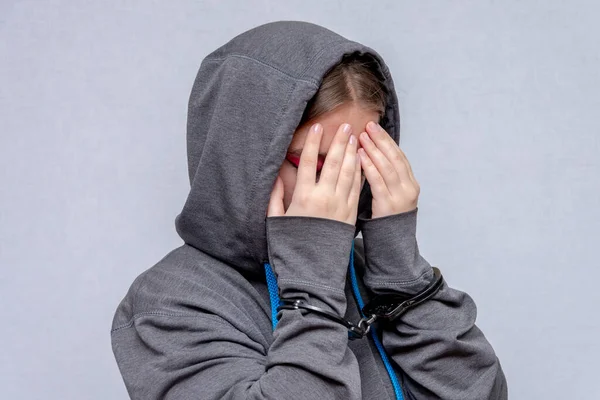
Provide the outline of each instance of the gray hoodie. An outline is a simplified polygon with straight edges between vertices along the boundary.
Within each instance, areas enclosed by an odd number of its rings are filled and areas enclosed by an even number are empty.
[[[327,71],[347,53],[368,52],[377,58],[388,89],[388,108],[380,123],[399,144],[400,122],[397,99],[389,69],[376,51],[317,25],[294,21],[280,21],[260,26],[243,33],[208,55],[202,62],[189,98],[187,139],[190,193],[175,226],[184,243],[137,277],[116,310],[111,331],[112,348],[131,399],[443,399],[507,399],[506,379],[494,350],[475,324],[476,306],[470,296],[445,284],[434,297],[392,322],[375,324],[372,334],[362,339],[350,341],[345,326],[305,310],[283,310],[277,315],[278,323],[273,328],[271,296],[299,297],[355,322],[361,318],[359,304],[382,292],[417,293],[433,280],[432,266],[419,254],[416,236],[417,210],[371,220],[369,182],[364,183],[356,226],[325,218],[285,216],[265,218],[273,184],[304,110]],[[274,269],[278,289],[269,291],[265,275],[268,266]]]

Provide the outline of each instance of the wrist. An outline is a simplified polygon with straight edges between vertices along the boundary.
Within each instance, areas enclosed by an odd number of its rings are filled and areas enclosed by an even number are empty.
[[[416,237],[418,207],[410,211],[377,218],[359,218],[363,238],[364,254],[366,262],[364,279],[365,285],[376,293],[381,293],[392,290],[407,293],[415,293],[427,286],[433,277],[433,271],[430,264],[420,255]]]
[[[327,308],[340,315],[344,315],[346,306],[346,299],[344,290],[349,259],[356,226],[334,220],[316,217],[294,216],[280,216],[278,217],[267,217],[266,223],[269,260],[277,277],[281,297],[290,297],[303,298],[318,306]]]

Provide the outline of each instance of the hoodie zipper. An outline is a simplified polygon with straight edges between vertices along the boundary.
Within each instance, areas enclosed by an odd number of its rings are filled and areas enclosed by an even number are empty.
[[[396,398],[396,400],[404,400],[401,387],[387,354],[379,338],[375,327],[371,326],[369,334],[374,342],[383,362],[393,387]],[[362,311],[364,306],[364,302],[360,293],[354,265],[354,239],[352,245],[352,249],[350,257],[349,270],[354,295],[358,304],[359,310],[361,317],[365,317]]]
[[[374,342],[386,369],[394,390],[396,400],[404,400],[402,389],[388,356],[382,344],[377,335],[376,327],[371,326],[369,334]],[[265,272],[271,307],[272,328],[275,330],[277,323],[277,309],[280,300],[279,295],[279,291],[276,277],[270,263],[264,263]],[[351,252],[350,256],[349,269],[353,292],[359,307],[360,316],[364,317],[362,310],[364,306],[364,302],[360,293],[354,265],[354,241],[353,239]]]

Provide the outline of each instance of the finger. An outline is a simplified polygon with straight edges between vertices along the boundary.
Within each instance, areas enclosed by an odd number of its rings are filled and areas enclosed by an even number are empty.
[[[401,181],[407,181],[411,179],[409,170],[408,161],[396,142],[380,125],[370,121],[366,126],[369,137],[371,140],[386,158],[395,170]],[[373,158],[374,162],[376,162],[375,156]]]
[[[344,123],[339,128],[331,144],[323,165],[321,172],[319,183],[330,186],[335,191],[336,186],[343,161],[347,145],[352,128],[350,124]]]
[[[323,130],[322,125],[317,123],[312,126],[306,136],[300,159],[298,166],[297,179],[297,187],[301,190],[306,190],[306,189],[314,186],[316,181],[316,172],[318,160],[318,156]]]
[[[369,183],[373,197],[380,198],[391,195],[385,182],[379,171],[363,148],[360,148],[358,151],[360,158],[361,164],[364,174],[366,178]]]
[[[357,138],[351,134],[346,148],[345,153],[338,179],[336,189],[336,194],[347,200],[352,188],[355,176],[357,152]]]
[[[358,206],[362,183],[361,164],[360,157],[357,152],[355,159],[355,163],[356,165],[354,174],[352,187],[349,194],[348,199],[348,206],[352,208],[356,214],[358,210]],[[356,218],[356,216],[353,217]]]
[[[360,136],[362,147],[368,155],[371,162],[377,169],[380,176],[388,187],[393,188],[401,184],[400,178],[395,168],[392,164],[371,139],[368,133],[362,132]]]
[[[274,184],[273,189],[271,193],[267,213],[267,217],[274,216],[284,216],[285,212],[283,200],[284,196],[284,190],[282,178],[278,175]]]

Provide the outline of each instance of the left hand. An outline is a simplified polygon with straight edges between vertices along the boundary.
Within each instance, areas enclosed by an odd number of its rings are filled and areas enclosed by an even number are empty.
[[[420,193],[420,187],[414,176],[410,165],[404,153],[393,139],[380,125],[371,121],[366,125],[366,131],[360,134],[359,139],[362,147],[359,151],[362,166],[366,178],[370,184],[373,198],[372,207],[372,218],[376,218],[405,212],[413,210],[417,207],[418,197]]]

